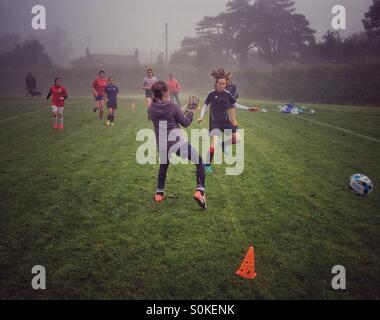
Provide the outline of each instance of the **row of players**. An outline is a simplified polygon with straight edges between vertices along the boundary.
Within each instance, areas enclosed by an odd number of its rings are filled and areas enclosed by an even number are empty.
[[[218,137],[226,130],[232,132],[231,139],[221,141],[222,151],[226,146],[239,143],[241,140],[236,119],[236,109],[254,112],[258,111],[258,107],[247,107],[237,103],[238,89],[231,81],[231,74],[226,72],[222,69],[218,69],[211,74],[215,81],[214,89],[208,95],[201,110],[198,122],[202,121],[208,109],[210,108],[209,129],[211,140],[211,145],[208,153],[207,162],[203,160],[191,144],[184,140],[181,149],[187,150],[186,157],[194,162],[196,166],[196,191],[193,197],[202,208],[206,208],[205,183],[205,171],[212,173],[212,162]],[[166,153],[165,160],[170,158],[169,150],[177,142],[169,141],[168,137],[171,131],[182,127],[187,127],[193,122],[193,107],[189,105],[183,110],[171,100],[168,84],[153,76],[153,70],[149,69],[143,85],[148,112],[148,117],[154,124],[158,147],[165,145],[165,150],[159,150],[160,154]],[[114,79],[110,76],[106,82],[104,71],[100,71],[99,76],[93,83],[96,106],[93,111],[99,110],[99,118],[102,118],[104,105],[107,101],[108,115],[107,125],[113,124],[117,102],[118,88],[114,83]],[[60,78],[56,78],[54,86],[50,90],[47,99],[52,95],[52,110],[55,121],[53,127],[63,129],[63,114],[64,102],[68,95]],[[165,198],[165,187],[166,175],[170,162],[160,163],[156,193],[154,198],[156,202],[162,202]],[[159,125],[160,121],[165,121],[167,125],[166,141],[159,141]],[[183,156],[178,150],[177,156]]]

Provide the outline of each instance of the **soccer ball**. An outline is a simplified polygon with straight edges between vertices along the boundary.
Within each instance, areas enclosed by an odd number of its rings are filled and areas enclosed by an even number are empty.
[[[315,115],[315,110],[311,110],[310,113],[313,115]]]
[[[373,190],[373,184],[370,179],[366,176],[362,174],[355,174],[350,177],[348,184],[349,189],[354,193],[357,195],[362,196],[366,196],[370,194]]]

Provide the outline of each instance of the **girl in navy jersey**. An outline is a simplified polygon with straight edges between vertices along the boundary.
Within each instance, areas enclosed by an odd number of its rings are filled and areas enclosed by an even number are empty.
[[[234,98],[230,92],[226,90],[227,78],[229,75],[222,69],[218,69],[217,71],[213,71],[212,75],[216,81],[214,90],[209,93],[202,108],[200,117],[198,120],[199,124],[203,119],[206,112],[210,106],[209,128],[211,139],[211,143],[208,160],[206,166],[206,172],[212,172],[211,162],[212,162],[215,150],[215,146],[221,133],[227,130],[231,130],[232,136],[230,140],[222,142],[222,150],[227,145],[239,143],[242,140],[238,130],[237,122],[235,118],[235,113],[231,112],[234,108],[254,112],[258,109],[254,107],[247,107],[236,103],[236,98]]]
[[[119,88],[115,85],[113,77],[108,77],[108,82],[107,86],[105,90],[106,96],[107,105],[108,113],[106,126],[114,126],[114,120],[117,107],[117,97],[119,93]]]

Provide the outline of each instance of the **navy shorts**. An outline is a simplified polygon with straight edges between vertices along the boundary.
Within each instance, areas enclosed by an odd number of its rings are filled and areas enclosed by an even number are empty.
[[[231,133],[236,133],[238,130],[238,126],[234,126],[231,122],[227,120],[228,121],[210,121],[209,126],[210,137],[211,136],[218,136],[226,130],[230,130],[233,132]]]
[[[107,104],[107,108],[117,109],[117,102],[108,101]]]
[[[148,98],[149,97],[150,98],[154,98],[153,91],[149,89],[150,90],[145,90],[145,97]]]
[[[105,99],[105,96],[99,95],[95,97],[95,101],[100,101]]]

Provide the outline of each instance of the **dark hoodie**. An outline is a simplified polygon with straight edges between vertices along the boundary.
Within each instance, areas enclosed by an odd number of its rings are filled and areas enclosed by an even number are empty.
[[[149,109],[150,117],[154,125],[157,145],[158,147],[164,143],[167,143],[167,148],[168,150],[171,146],[180,141],[187,142],[182,135],[178,131],[176,141],[168,141],[168,136],[172,130],[180,129],[180,125],[186,128],[192,123],[193,119],[193,113],[189,111],[184,114],[178,106],[170,101],[166,102],[158,100],[153,102]],[[165,128],[165,123],[167,127],[166,130],[159,130],[160,121],[161,123],[161,128]]]

